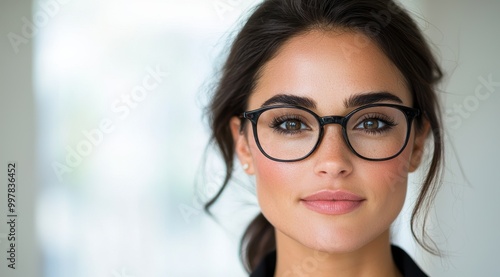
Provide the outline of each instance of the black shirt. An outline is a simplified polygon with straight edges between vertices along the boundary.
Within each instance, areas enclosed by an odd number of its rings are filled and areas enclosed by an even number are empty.
[[[391,245],[391,249],[393,258],[396,265],[401,273],[406,277],[428,277],[417,265],[407,253],[403,250],[397,246]],[[264,258],[257,267],[255,271],[251,273],[250,277],[273,277],[275,269],[276,261],[276,251],[273,251],[265,256]]]

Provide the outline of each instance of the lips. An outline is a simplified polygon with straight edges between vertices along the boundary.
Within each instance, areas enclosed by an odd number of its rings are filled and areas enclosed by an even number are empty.
[[[338,190],[339,191],[323,190],[308,196],[301,199],[301,203],[307,208],[313,211],[324,214],[333,215],[339,215],[348,213],[352,212],[361,206],[366,199],[356,194],[350,192]]]

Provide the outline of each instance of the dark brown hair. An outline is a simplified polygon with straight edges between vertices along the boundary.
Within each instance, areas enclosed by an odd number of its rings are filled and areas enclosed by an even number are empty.
[[[406,11],[390,0],[265,0],[253,12],[235,39],[223,68],[219,82],[208,108],[208,113],[211,126],[211,143],[217,146],[226,164],[225,178],[219,191],[205,206],[207,212],[219,197],[232,177],[235,150],[230,129],[230,119],[246,110],[248,100],[257,82],[259,71],[277,52],[286,41],[293,37],[315,29],[328,30],[339,29],[358,32],[372,39],[397,67],[405,78],[413,98],[414,108],[420,109],[424,116],[416,119],[417,132],[422,127],[424,119],[429,122],[433,139],[432,158],[413,210],[411,220],[411,231],[418,243],[430,253],[439,254],[438,250],[425,231],[425,220],[440,183],[443,158],[443,142],[440,110],[435,88],[436,83],[442,78],[442,73],[425,40],[417,26]],[[260,213],[249,225],[241,241],[242,259],[248,271],[252,271],[267,252],[276,248],[273,226]],[[423,221],[416,220],[423,211]]]

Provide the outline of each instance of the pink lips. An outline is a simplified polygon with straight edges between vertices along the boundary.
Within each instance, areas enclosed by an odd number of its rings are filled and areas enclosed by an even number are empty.
[[[365,199],[362,197],[353,193],[344,191],[338,191],[324,190],[313,194],[301,199],[301,203],[307,208],[313,211],[324,214],[332,215],[336,215],[345,214],[353,211],[357,209],[362,203]]]

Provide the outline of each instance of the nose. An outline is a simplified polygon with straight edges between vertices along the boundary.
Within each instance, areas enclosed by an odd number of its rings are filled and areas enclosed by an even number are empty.
[[[337,178],[349,175],[353,169],[352,159],[354,155],[350,150],[342,134],[342,127],[337,124],[324,125],[324,131],[322,139],[316,150],[311,157],[315,160],[314,166],[314,170],[317,175],[329,176]]]

